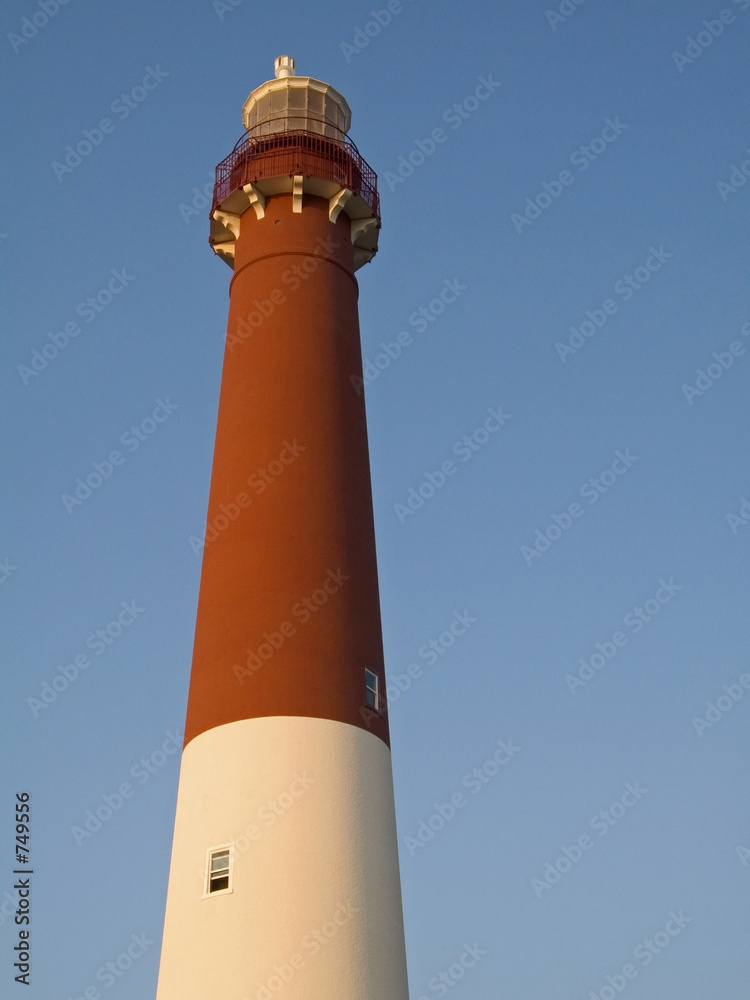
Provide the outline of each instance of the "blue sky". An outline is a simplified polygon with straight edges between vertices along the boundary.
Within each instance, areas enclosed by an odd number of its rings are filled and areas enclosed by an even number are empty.
[[[1,11],[4,153],[1,178],[3,489],[0,548],[3,661],[0,730],[3,742],[0,961],[12,988],[15,928],[3,907],[13,884],[14,793],[32,793],[32,998],[154,996],[167,880],[182,733],[200,567],[190,542],[205,522],[230,272],[209,250],[202,191],[241,133],[241,105],[283,52],[295,56],[298,73],[331,82],[353,107],[352,137],[380,178],[383,224],[378,257],[359,273],[363,354],[380,373],[366,386],[411,997],[561,999],[746,997],[750,832],[746,788],[750,666],[747,613],[750,494],[746,439],[750,322],[747,282],[750,132],[746,103],[750,3],[708,0],[464,3],[404,0],[374,24],[371,4],[136,1],[121,5],[12,1]],[[75,830],[124,784],[131,790],[91,837]],[[103,481],[78,503],[63,498],[98,468]],[[105,965],[124,953],[140,937],[132,967],[108,978]]]

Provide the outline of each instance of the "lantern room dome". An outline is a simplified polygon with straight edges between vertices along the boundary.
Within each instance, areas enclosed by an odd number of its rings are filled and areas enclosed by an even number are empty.
[[[349,130],[351,123],[351,111],[345,98],[329,84],[309,77],[300,77],[295,75],[293,59],[287,55],[276,58],[276,78],[263,84],[251,92],[243,107],[243,124],[250,135],[255,138],[287,131],[301,130],[335,139],[342,139]]]

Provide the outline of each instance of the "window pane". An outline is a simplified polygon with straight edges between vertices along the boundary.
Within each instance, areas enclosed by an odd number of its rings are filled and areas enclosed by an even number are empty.
[[[276,90],[272,91],[270,96],[271,100],[271,110],[277,113],[286,110],[288,105],[287,90]]]
[[[304,88],[289,88],[289,109],[304,109],[306,105],[306,100],[307,90]]]
[[[366,697],[366,706],[373,708],[377,711],[379,710],[379,699],[378,695],[379,685],[379,679],[377,674],[366,668],[365,673]]]
[[[214,892],[228,888],[229,884],[229,879],[228,875],[217,877],[211,877],[210,892]]]
[[[218,852],[212,855],[211,860],[211,871],[214,872],[222,870],[228,870],[229,864],[229,850]]]

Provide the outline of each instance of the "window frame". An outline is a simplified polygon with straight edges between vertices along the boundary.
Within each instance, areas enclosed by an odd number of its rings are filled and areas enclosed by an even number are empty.
[[[231,894],[233,890],[234,843],[232,842],[213,846],[207,849],[204,869],[203,888],[202,899],[212,898],[226,894]],[[218,854],[224,852],[228,852],[228,865],[227,870],[228,884],[226,888],[211,890],[211,866],[213,857]]]
[[[381,683],[380,675],[369,667],[365,667],[365,707],[382,715],[381,704],[382,706]],[[368,675],[372,676],[375,680],[374,690],[368,683]],[[370,693],[374,693],[374,705],[369,704],[368,696]]]

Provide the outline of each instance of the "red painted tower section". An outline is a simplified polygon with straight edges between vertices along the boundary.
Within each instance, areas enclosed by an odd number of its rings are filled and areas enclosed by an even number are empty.
[[[408,1000],[407,988],[368,451],[362,373],[355,271],[375,254],[380,221],[376,177],[346,135],[351,114],[344,98],[326,83],[295,75],[293,59],[278,58],[275,78],[253,91],[243,108],[247,135],[217,170],[210,242],[233,270],[225,351],[157,1000],[272,996],[279,976],[288,1000],[336,996],[359,1000]]]
[[[331,223],[327,199],[304,194],[304,211],[295,215],[290,194],[267,197],[262,220],[249,208],[243,215],[236,250],[208,516],[209,526],[235,518],[205,546],[185,742],[208,728],[242,718],[285,714],[330,718],[367,728],[387,741],[387,719],[366,709],[365,666],[384,677],[364,397],[355,392],[349,376],[362,374],[351,219],[343,212]],[[215,695],[229,685],[231,697]]]

